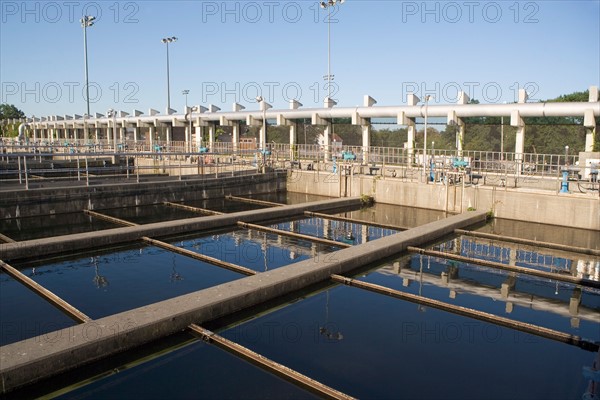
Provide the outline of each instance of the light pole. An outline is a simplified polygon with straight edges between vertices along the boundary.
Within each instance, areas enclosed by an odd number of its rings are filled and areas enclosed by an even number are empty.
[[[85,74],[86,96],[87,112],[87,116],[90,116],[89,91],[88,70],[87,42],[87,27],[91,27],[94,23],[95,17],[91,16],[84,16],[80,20],[83,29],[84,35],[84,56]]]
[[[427,160],[426,162],[427,154],[427,134],[428,112],[428,103],[431,97],[431,95],[426,95],[425,98],[425,103],[424,124],[424,134],[423,155],[423,174],[425,178],[426,176],[426,168]],[[426,178],[426,182],[427,184],[427,180]]]
[[[173,36],[174,37],[168,37],[161,40],[162,43],[166,44],[166,60],[167,82],[167,114],[169,114],[171,109],[170,104],[170,86],[169,65],[169,44],[178,40],[177,38]]]
[[[331,95],[331,82],[334,76],[331,73],[331,8],[335,6],[339,3],[339,4],[343,4],[346,0],[329,0],[327,1],[321,1],[320,7],[328,10],[328,21],[327,19],[328,25],[328,74],[324,77],[327,82],[328,89],[327,87],[328,92],[327,99],[330,99]]]
[[[258,96],[257,98],[256,96],[256,101],[260,104],[260,108],[263,113],[263,121],[262,134],[259,139],[260,144],[259,142],[260,148],[261,150],[265,150],[267,137],[267,133],[266,114],[267,109],[272,108],[272,106],[265,101],[262,96]]]
[[[504,135],[503,122],[504,118],[502,114],[501,119],[501,161],[503,161],[504,155]],[[504,104],[507,104],[505,101]]]
[[[259,140],[260,150],[262,154],[263,162],[262,173],[266,172],[266,159],[267,151],[266,146],[267,134],[266,113],[267,109],[273,107],[265,101],[262,96],[257,96],[256,100],[260,105],[260,109],[262,110],[263,116],[263,123],[261,135],[259,136]]]
[[[186,145],[186,151],[190,151],[190,147],[189,144],[191,140],[191,111],[190,113],[190,117],[189,130],[185,137]],[[181,91],[183,92],[182,93],[185,97],[185,114],[187,117],[188,109],[188,95],[190,91],[186,89]]]
[[[117,150],[117,141],[116,120],[116,114],[117,114],[115,110],[111,108],[107,112],[107,117],[112,119],[113,123],[113,141],[114,151],[116,154]],[[108,133],[107,131],[107,135],[108,137]]]

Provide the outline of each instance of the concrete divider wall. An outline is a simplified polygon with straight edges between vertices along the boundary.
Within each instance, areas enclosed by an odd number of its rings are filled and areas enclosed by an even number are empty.
[[[458,185],[426,184],[414,182],[404,182],[398,178],[362,175],[347,176],[294,170],[288,175],[287,190],[294,192],[306,192],[337,197],[347,195],[351,196],[372,195],[376,202],[457,213],[463,212],[470,208],[494,212],[494,216],[498,218],[572,227],[590,230],[600,230],[600,199],[599,195],[573,193],[565,194],[539,190],[503,188],[488,186]]]
[[[139,240],[142,236],[158,237],[186,233],[196,231],[237,227],[237,221],[252,222],[257,222],[269,219],[288,218],[303,214],[304,210],[313,211],[321,211],[340,207],[349,208],[359,207],[361,203],[360,198],[343,198],[345,199],[324,200],[315,202],[253,210],[214,216],[205,216],[126,227],[24,241],[13,243],[0,243],[0,259],[7,261],[22,258],[28,258],[110,246]]]
[[[202,200],[210,198],[219,198],[228,195],[247,195],[269,193],[285,190],[285,171],[279,171],[265,174],[253,174],[241,176],[227,176],[216,178],[173,180],[158,182],[126,183],[70,187],[51,187],[38,189],[5,191],[0,192],[0,218],[8,218],[34,216],[67,213],[85,209],[102,209],[143,205],[158,204],[168,201],[172,202]]]
[[[470,212],[438,221],[323,256],[299,262],[295,264],[223,284],[207,289],[61,330],[48,335],[37,337],[0,347],[0,377],[2,384],[2,391],[6,392],[41,379],[69,370],[90,362],[182,330],[192,323],[198,324],[236,312],[305,288],[313,284],[329,279],[331,274],[342,274],[365,265],[395,255],[410,246],[417,246],[436,239],[454,231],[485,220],[485,212]]]

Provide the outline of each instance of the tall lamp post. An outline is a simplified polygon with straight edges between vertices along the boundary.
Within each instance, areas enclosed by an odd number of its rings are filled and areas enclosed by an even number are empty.
[[[191,140],[191,111],[190,113],[190,117],[189,130],[185,138],[186,143],[185,145],[186,151],[190,151],[189,144]],[[186,89],[181,91],[183,92],[182,93],[185,97],[185,114],[187,117],[188,111],[188,95],[190,91]],[[189,136],[189,141],[188,139]]]
[[[262,96],[256,97],[256,101],[260,104],[260,108],[263,114],[263,120],[262,133],[259,138],[260,150],[262,154],[263,162],[262,172],[264,173],[266,170],[265,166],[267,150],[266,147],[267,134],[266,113],[267,109],[273,107],[265,101]]]
[[[87,116],[90,116],[89,89],[88,70],[87,42],[87,28],[93,26],[94,22],[93,22],[96,18],[92,16],[84,16],[80,20],[81,24],[84,34],[84,56],[85,74],[86,96],[87,112]]]
[[[173,36],[174,37],[168,37],[161,40],[162,43],[166,44],[166,60],[167,82],[167,114],[169,114],[171,109],[170,104],[170,85],[169,64],[169,44],[178,40],[177,38]]]
[[[431,95],[426,95],[425,98],[425,103],[424,124],[424,134],[423,155],[423,174],[425,178],[426,176],[427,153],[427,134],[428,112],[428,103],[431,97]],[[427,180],[426,178],[426,182],[427,184]]]
[[[113,125],[113,141],[114,151],[116,154],[117,150],[117,140],[116,119],[117,111],[111,108],[107,112],[107,117],[112,119]],[[107,131],[107,135],[108,137],[108,133]]]
[[[320,7],[328,10],[328,21],[327,19],[328,25],[328,74],[324,77],[327,82],[328,86],[328,92],[327,99],[330,99],[331,95],[331,82],[334,76],[331,73],[331,8],[336,6],[338,4],[343,4],[346,0],[330,0],[326,1],[320,1]]]

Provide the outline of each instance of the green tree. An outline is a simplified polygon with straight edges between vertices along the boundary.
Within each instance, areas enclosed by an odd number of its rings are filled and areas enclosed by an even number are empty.
[[[15,119],[24,118],[25,116],[24,112],[19,109],[13,105],[11,104],[0,104],[0,120],[7,119]]]
[[[19,109],[11,104],[0,104],[0,136],[6,137],[15,136],[17,135],[17,127],[10,127],[7,122],[8,119],[15,119],[24,118],[25,116],[24,112]]]

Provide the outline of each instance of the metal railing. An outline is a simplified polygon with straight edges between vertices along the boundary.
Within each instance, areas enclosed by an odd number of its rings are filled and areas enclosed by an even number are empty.
[[[173,176],[204,175],[207,167],[211,175],[225,172],[234,174],[262,171],[263,167],[280,168],[299,168],[311,170],[334,172],[340,167],[344,167],[344,172],[371,174],[385,178],[396,178],[406,181],[434,183],[481,183],[503,187],[528,187],[565,192],[563,184],[567,182],[571,184],[570,191],[593,192],[598,191],[598,166],[600,160],[585,160],[585,165],[580,165],[579,155],[567,155],[476,151],[432,150],[424,157],[422,150],[393,147],[369,147],[365,152],[361,146],[347,146],[293,145],[277,143],[268,143],[266,151],[248,148],[248,144],[220,142],[213,143],[208,147],[201,146],[190,152],[185,150],[186,143],[182,141],[156,141],[152,143],[132,140],[115,143],[87,140],[40,141],[23,145],[16,145],[0,142],[0,178],[4,181],[15,179],[14,171],[20,171],[19,176],[35,174],[46,177],[64,178],[82,174],[115,175],[130,172],[140,175],[160,174]],[[81,163],[63,168],[57,166],[66,161]],[[102,168],[96,170],[97,160],[103,160]],[[54,161],[55,168],[44,168]],[[85,172],[82,165],[84,161],[88,163]],[[127,160],[125,168],[121,165],[123,159]]]

